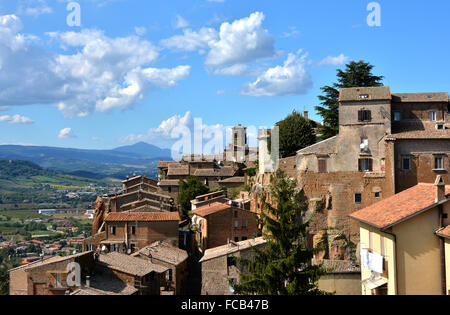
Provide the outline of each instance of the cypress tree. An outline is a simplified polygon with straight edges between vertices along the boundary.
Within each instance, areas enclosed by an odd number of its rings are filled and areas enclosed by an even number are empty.
[[[361,60],[358,62],[353,61],[346,65],[346,67],[344,71],[340,69],[337,70],[337,82],[330,86],[325,86],[321,88],[323,94],[318,97],[321,102],[322,106],[316,106],[315,108],[323,119],[324,126],[319,126],[319,130],[321,134],[321,139],[324,140],[337,135],[339,131],[339,91],[341,88],[362,87],[374,87],[383,86],[382,81],[384,77],[382,76],[376,76],[371,73],[374,66]]]
[[[321,295],[326,293],[319,290],[317,284],[319,279],[325,272],[321,266],[311,265],[311,261],[316,250],[308,248],[307,235],[308,222],[305,218],[307,207],[306,201],[296,188],[296,181],[285,177],[283,171],[278,171],[271,179],[270,189],[272,198],[275,204],[274,206],[266,202],[265,209],[261,215],[264,231],[263,235],[267,242],[264,250],[253,248],[253,259],[236,258],[242,269],[239,283],[232,286],[236,294],[279,295]]]

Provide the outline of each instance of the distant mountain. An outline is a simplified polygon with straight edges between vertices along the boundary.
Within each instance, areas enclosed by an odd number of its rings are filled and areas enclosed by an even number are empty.
[[[128,146],[110,150],[91,150],[37,146],[3,145],[0,146],[0,160],[20,160],[33,162],[44,168],[68,172],[88,172],[83,174],[91,178],[99,178],[106,177],[123,178],[134,173],[149,176],[154,178],[157,177],[157,164],[159,160],[171,160],[169,150],[164,150],[152,145],[144,143],[139,143],[132,146]]]
[[[139,154],[139,155],[149,157],[170,157],[172,152],[168,149],[162,149],[156,146],[144,142],[140,142],[133,145],[119,147],[115,149],[112,151],[121,152]]]

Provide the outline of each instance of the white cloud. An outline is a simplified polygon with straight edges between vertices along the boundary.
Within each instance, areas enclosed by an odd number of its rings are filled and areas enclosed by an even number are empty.
[[[210,45],[210,44],[218,39],[218,33],[214,29],[210,28],[202,28],[197,32],[187,29],[183,30],[183,35],[177,35],[167,39],[161,40],[160,43],[163,46],[170,49],[178,51],[195,51],[207,49]]]
[[[208,66],[221,67],[226,67],[255,61],[259,59],[272,57],[275,55],[274,44],[274,39],[267,30],[263,29],[262,24],[265,17],[263,13],[259,12],[255,12],[248,17],[237,20],[231,23],[226,22],[221,24],[219,32],[212,28],[203,28],[196,32],[189,29],[183,30],[183,35],[177,35],[167,39],[161,40],[161,45],[172,50],[183,51],[197,51],[202,54],[209,50],[205,62]]]
[[[296,27],[294,26],[290,27],[289,28],[289,32],[284,32],[281,37],[284,38],[297,37],[300,33]]]
[[[244,64],[235,64],[235,65],[228,67],[220,68],[215,70],[214,73],[214,74],[219,75],[229,75],[236,76],[241,75],[245,73],[248,67]]]
[[[272,57],[275,54],[274,49],[274,38],[266,30],[262,28],[262,23],[265,17],[263,13],[259,12],[255,12],[248,17],[235,21],[231,24],[227,22],[223,23],[220,28],[219,39],[211,44],[211,49],[206,60],[206,65],[217,66],[222,66],[250,62],[262,58]]]
[[[5,116],[0,116],[0,122],[7,122],[11,124],[31,124],[35,122],[31,119],[27,117],[19,115],[12,115],[14,116],[7,115],[3,115]]]
[[[227,92],[224,90],[219,90],[215,93],[218,95],[223,95]]]
[[[32,16],[37,17],[44,14],[48,14],[53,12],[53,10],[49,5],[48,7],[47,1],[43,0],[21,0],[19,6],[18,10],[18,14],[21,15]]]
[[[295,95],[306,94],[309,89],[313,87],[313,83],[311,77],[306,68],[306,55],[294,54],[290,53],[285,61],[283,66],[277,66],[269,69],[257,77],[256,81],[244,85],[241,94],[260,97],[261,96],[274,96]]]
[[[102,31],[85,29],[80,32],[55,32],[47,34],[52,42],[59,44],[66,52],[62,55],[45,50],[36,43],[36,38],[21,34],[22,24],[16,15],[0,16],[0,102],[0,106],[39,104],[55,104],[67,116],[71,117],[75,116],[84,117],[96,111],[102,112],[118,108],[127,108],[134,105],[155,89],[174,87],[179,81],[186,79],[190,72],[190,66],[181,66],[165,69],[150,67],[159,57],[158,49],[153,44],[137,36],[109,38]]]
[[[74,138],[78,137],[76,136],[71,128],[65,128],[61,130],[58,136],[59,139],[66,139],[70,138]]]
[[[343,65],[349,61],[351,59],[343,54],[339,54],[341,55],[335,57],[329,56],[323,59],[323,60],[319,62],[319,65],[331,65],[338,66]]]
[[[135,31],[138,36],[142,36],[146,34],[147,33],[147,29],[144,27],[137,27],[136,25],[135,30]]]
[[[189,26],[189,22],[182,17],[183,16],[177,15],[176,18],[176,22],[175,20],[174,27],[177,28],[185,28]]]

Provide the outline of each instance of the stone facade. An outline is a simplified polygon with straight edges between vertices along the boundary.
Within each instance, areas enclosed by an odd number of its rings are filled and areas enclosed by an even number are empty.
[[[449,174],[450,134],[448,93],[429,93],[391,94],[389,87],[341,89],[339,101],[339,135],[298,151],[296,158],[296,167],[289,166],[292,157],[280,160],[279,168],[284,169],[288,176],[296,179],[299,187],[303,190],[310,203],[309,214],[313,217],[310,228],[311,244],[319,243],[326,229],[330,240],[328,251],[319,257],[338,260],[353,258],[348,246],[355,248],[359,241],[359,226],[350,220],[348,216],[354,212],[415,185],[419,182],[433,183],[438,173],[450,182]],[[252,194],[252,209],[258,213],[264,205],[265,192],[269,181],[270,173],[259,172]]]

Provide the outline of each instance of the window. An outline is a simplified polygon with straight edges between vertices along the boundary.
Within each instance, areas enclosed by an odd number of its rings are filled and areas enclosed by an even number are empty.
[[[234,217],[237,218],[238,218],[238,211],[234,211]]]
[[[136,248],[136,245],[132,243],[131,245],[130,243],[130,247],[131,253],[134,253]]]
[[[168,281],[172,281],[173,278],[172,273],[172,269],[169,269],[166,274],[166,280]]]
[[[436,129],[439,130],[444,130],[444,124],[436,124]]]
[[[136,235],[136,226],[131,226],[131,235]]]
[[[243,229],[247,229],[247,221],[242,221],[242,227]]]
[[[368,154],[370,154],[369,141],[369,139],[367,138],[361,138],[361,146],[360,144],[361,153]]]
[[[171,193],[172,191],[172,189],[169,185],[168,190],[168,192]]]
[[[435,156],[435,169],[439,169],[437,170],[443,169],[443,157],[441,156]]]
[[[367,94],[362,94],[358,96],[361,98],[359,99],[368,99],[369,97],[369,95]]]
[[[116,226],[112,226],[111,225],[110,230],[111,235],[116,235]]]
[[[239,242],[239,237],[235,237],[234,240],[235,242]]]
[[[369,110],[361,110],[359,111],[358,112],[358,121],[361,122],[371,121],[371,111]]]
[[[401,121],[401,112],[397,111],[395,112],[394,113],[394,121]]]
[[[236,231],[239,227],[239,221],[237,220],[235,220],[234,228]]]
[[[381,193],[379,192],[375,192],[375,198],[380,198],[381,197]]]
[[[110,247],[110,252],[115,252],[116,251],[116,247],[115,244],[111,244]]]
[[[227,265],[228,267],[232,266],[236,266],[236,260],[234,256],[231,256],[227,257]]]
[[[373,160],[371,159],[367,159],[367,158],[365,159],[359,159],[359,171],[362,172],[372,172],[373,170]]]
[[[435,111],[431,111],[433,112],[430,112],[430,121],[436,121],[437,119],[437,113]]]
[[[361,204],[362,202],[362,194],[360,193],[356,193],[355,196],[355,203],[357,204]]]
[[[408,171],[411,170],[411,158],[409,157],[403,157],[402,160],[402,168],[404,171]]]
[[[318,161],[318,165],[319,173],[326,173],[327,171],[327,161],[324,159],[319,159]]]
[[[242,241],[244,241],[248,239],[248,237],[244,236],[242,237]]]

